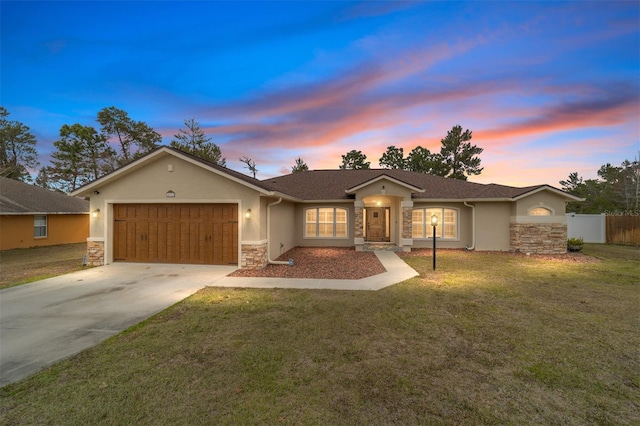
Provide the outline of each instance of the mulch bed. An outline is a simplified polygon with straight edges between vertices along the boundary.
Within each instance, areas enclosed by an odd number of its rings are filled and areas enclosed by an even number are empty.
[[[272,264],[260,269],[240,269],[229,275],[233,277],[261,277],[294,278],[339,279],[360,279],[379,274],[386,271],[373,252],[359,252],[352,248],[333,247],[323,248],[296,247],[286,252],[276,260],[285,260],[294,259],[294,266]]]

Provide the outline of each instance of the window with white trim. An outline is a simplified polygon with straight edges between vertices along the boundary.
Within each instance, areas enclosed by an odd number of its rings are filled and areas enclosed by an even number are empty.
[[[529,210],[529,216],[551,216],[551,212],[549,209],[542,207],[538,207]]]
[[[34,238],[42,238],[47,237],[47,215],[34,215]]]
[[[444,208],[418,208],[412,210],[412,238],[420,239],[433,238],[433,228],[431,224],[431,218],[434,214],[437,218],[436,237],[442,239],[458,239],[458,209]]]
[[[347,238],[347,209],[331,207],[327,208],[321,207],[316,208],[309,208],[305,210],[305,238]]]

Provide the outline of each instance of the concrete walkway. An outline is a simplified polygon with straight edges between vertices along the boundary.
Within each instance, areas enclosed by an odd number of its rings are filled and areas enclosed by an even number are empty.
[[[419,275],[414,269],[410,267],[393,252],[387,251],[376,251],[375,253],[387,272],[362,279],[354,280],[309,279],[277,278],[226,277],[215,282],[214,286],[219,287],[273,288],[310,289],[355,290],[379,290]]]

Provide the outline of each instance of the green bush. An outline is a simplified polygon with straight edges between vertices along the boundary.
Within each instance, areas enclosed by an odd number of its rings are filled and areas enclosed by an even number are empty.
[[[581,251],[584,245],[584,242],[582,238],[569,238],[567,243],[567,247],[569,251]]]

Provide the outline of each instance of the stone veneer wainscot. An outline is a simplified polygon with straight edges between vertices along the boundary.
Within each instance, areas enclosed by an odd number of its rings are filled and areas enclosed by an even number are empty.
[[[511,223],[510,228],[510,251],[515,252],[537,254],[565,254],[567,251],[567,225],[562,223]]]
[[[102,266],[104,263],[104,241],[95,241],[87,240],[87,264],[91,266]]]
[[[268,262],[267,249],[267,242],[265,241],[258,244],[241,244],[241,268],[253,269],[260,268],[267,266]]]

